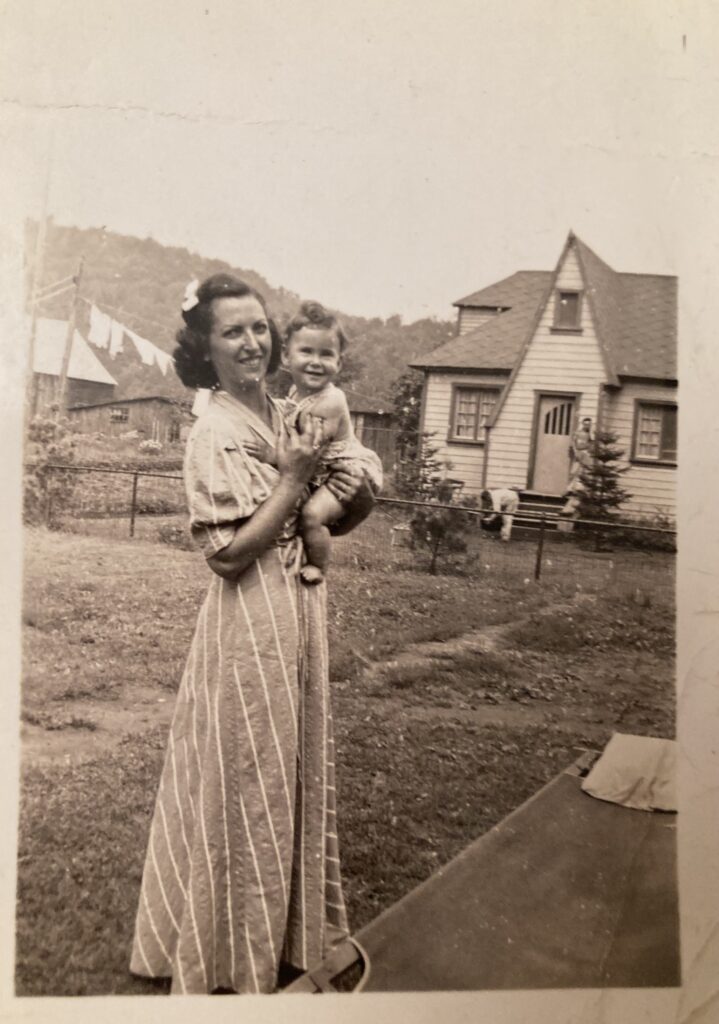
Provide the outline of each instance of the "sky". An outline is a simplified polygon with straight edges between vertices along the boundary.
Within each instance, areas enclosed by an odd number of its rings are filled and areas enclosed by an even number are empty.
[[[354,315],[452,318],[452,301],[520,269],[552,269],[570,227],[616,270],[677,274],[676,224],[669,213],[682,183],[684,157],[696,140],[683,136],[687,49],[716,45],[719,23],[702,5],[616,0],[432,0],[171,0],[125,0],[7,0],[3,7],[0,84],[5,132],[18,173],[22,203],[30,213],[41,210],[47,153],[53,149],[48,208],[58,223],[97,226],[177,245],[260,272],[270,281]]]

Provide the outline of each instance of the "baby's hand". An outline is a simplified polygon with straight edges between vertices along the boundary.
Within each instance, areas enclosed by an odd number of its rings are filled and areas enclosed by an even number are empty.
[[[275,449],[266,442],[259,439],[253,440],[244,441],[242,445],[243,449],[252,457],[259,461],[277,467],[277,461]]]

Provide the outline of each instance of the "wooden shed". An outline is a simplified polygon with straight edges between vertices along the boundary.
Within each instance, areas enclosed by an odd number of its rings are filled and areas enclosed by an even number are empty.
[[[189,407],[171,398],[156,395],[128,398],[74,406],[67,411],[72,429],[80,433],[96,433],[119,435],[135,431],[142,437],[166,443],[181,440],[183,426],[192,419]]]
[[[388,404],[345,388],[353,426],[356,435],[363,445],[375,451],[379,456],[386,471],[392,470],[396,458],[395,451],[395,430],[391,408]]]

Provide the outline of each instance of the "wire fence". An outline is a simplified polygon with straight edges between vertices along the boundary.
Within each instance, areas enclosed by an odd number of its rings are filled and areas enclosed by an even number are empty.
[[[546,512],[519,509],[511,524],[511,539],[507,542],[500,538],[501,515],[488,520],[487,512],[473,507],[394,498],[379,498],[371,517],[351,533],[333,540],[333,559],[336,564],[393,571],[429,572],[531,581],[550,581],[566,587],[593,589],[617,585],[669,599],[673,596],[676,534],[673,530],[644,524],[564,519],[550,506]],[[183,478],[180,472],[126,468],[49,465],[44,470],[67,483],[64,489],[49,485],[44,517],[47,524],[66,531],[115,538],[134,538],[191,548]]]

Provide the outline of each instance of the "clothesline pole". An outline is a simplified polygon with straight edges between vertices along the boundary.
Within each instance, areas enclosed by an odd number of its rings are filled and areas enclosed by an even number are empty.
[[[25,426],[26,432],[35,411],[37,385],[34,369],[34,359],[39,299],[44,268],[46,239],[48,222],[48,205],[51,175],[54,153],[55,137],[52,127],[48,147],[42,202],[38,223],[33,260],[33,273],[31,295],[31,320],[28,350],[27,384],[25,394]]]
[[[58,403],[57,419],[67,412],[68,398],[68,372],[74,334],[78,315],[79,299],[79,292],[84,264],[84,255],[80,259],[77,273],[74,279],[74,290],[70,312],[61,368],[58,391]]]

